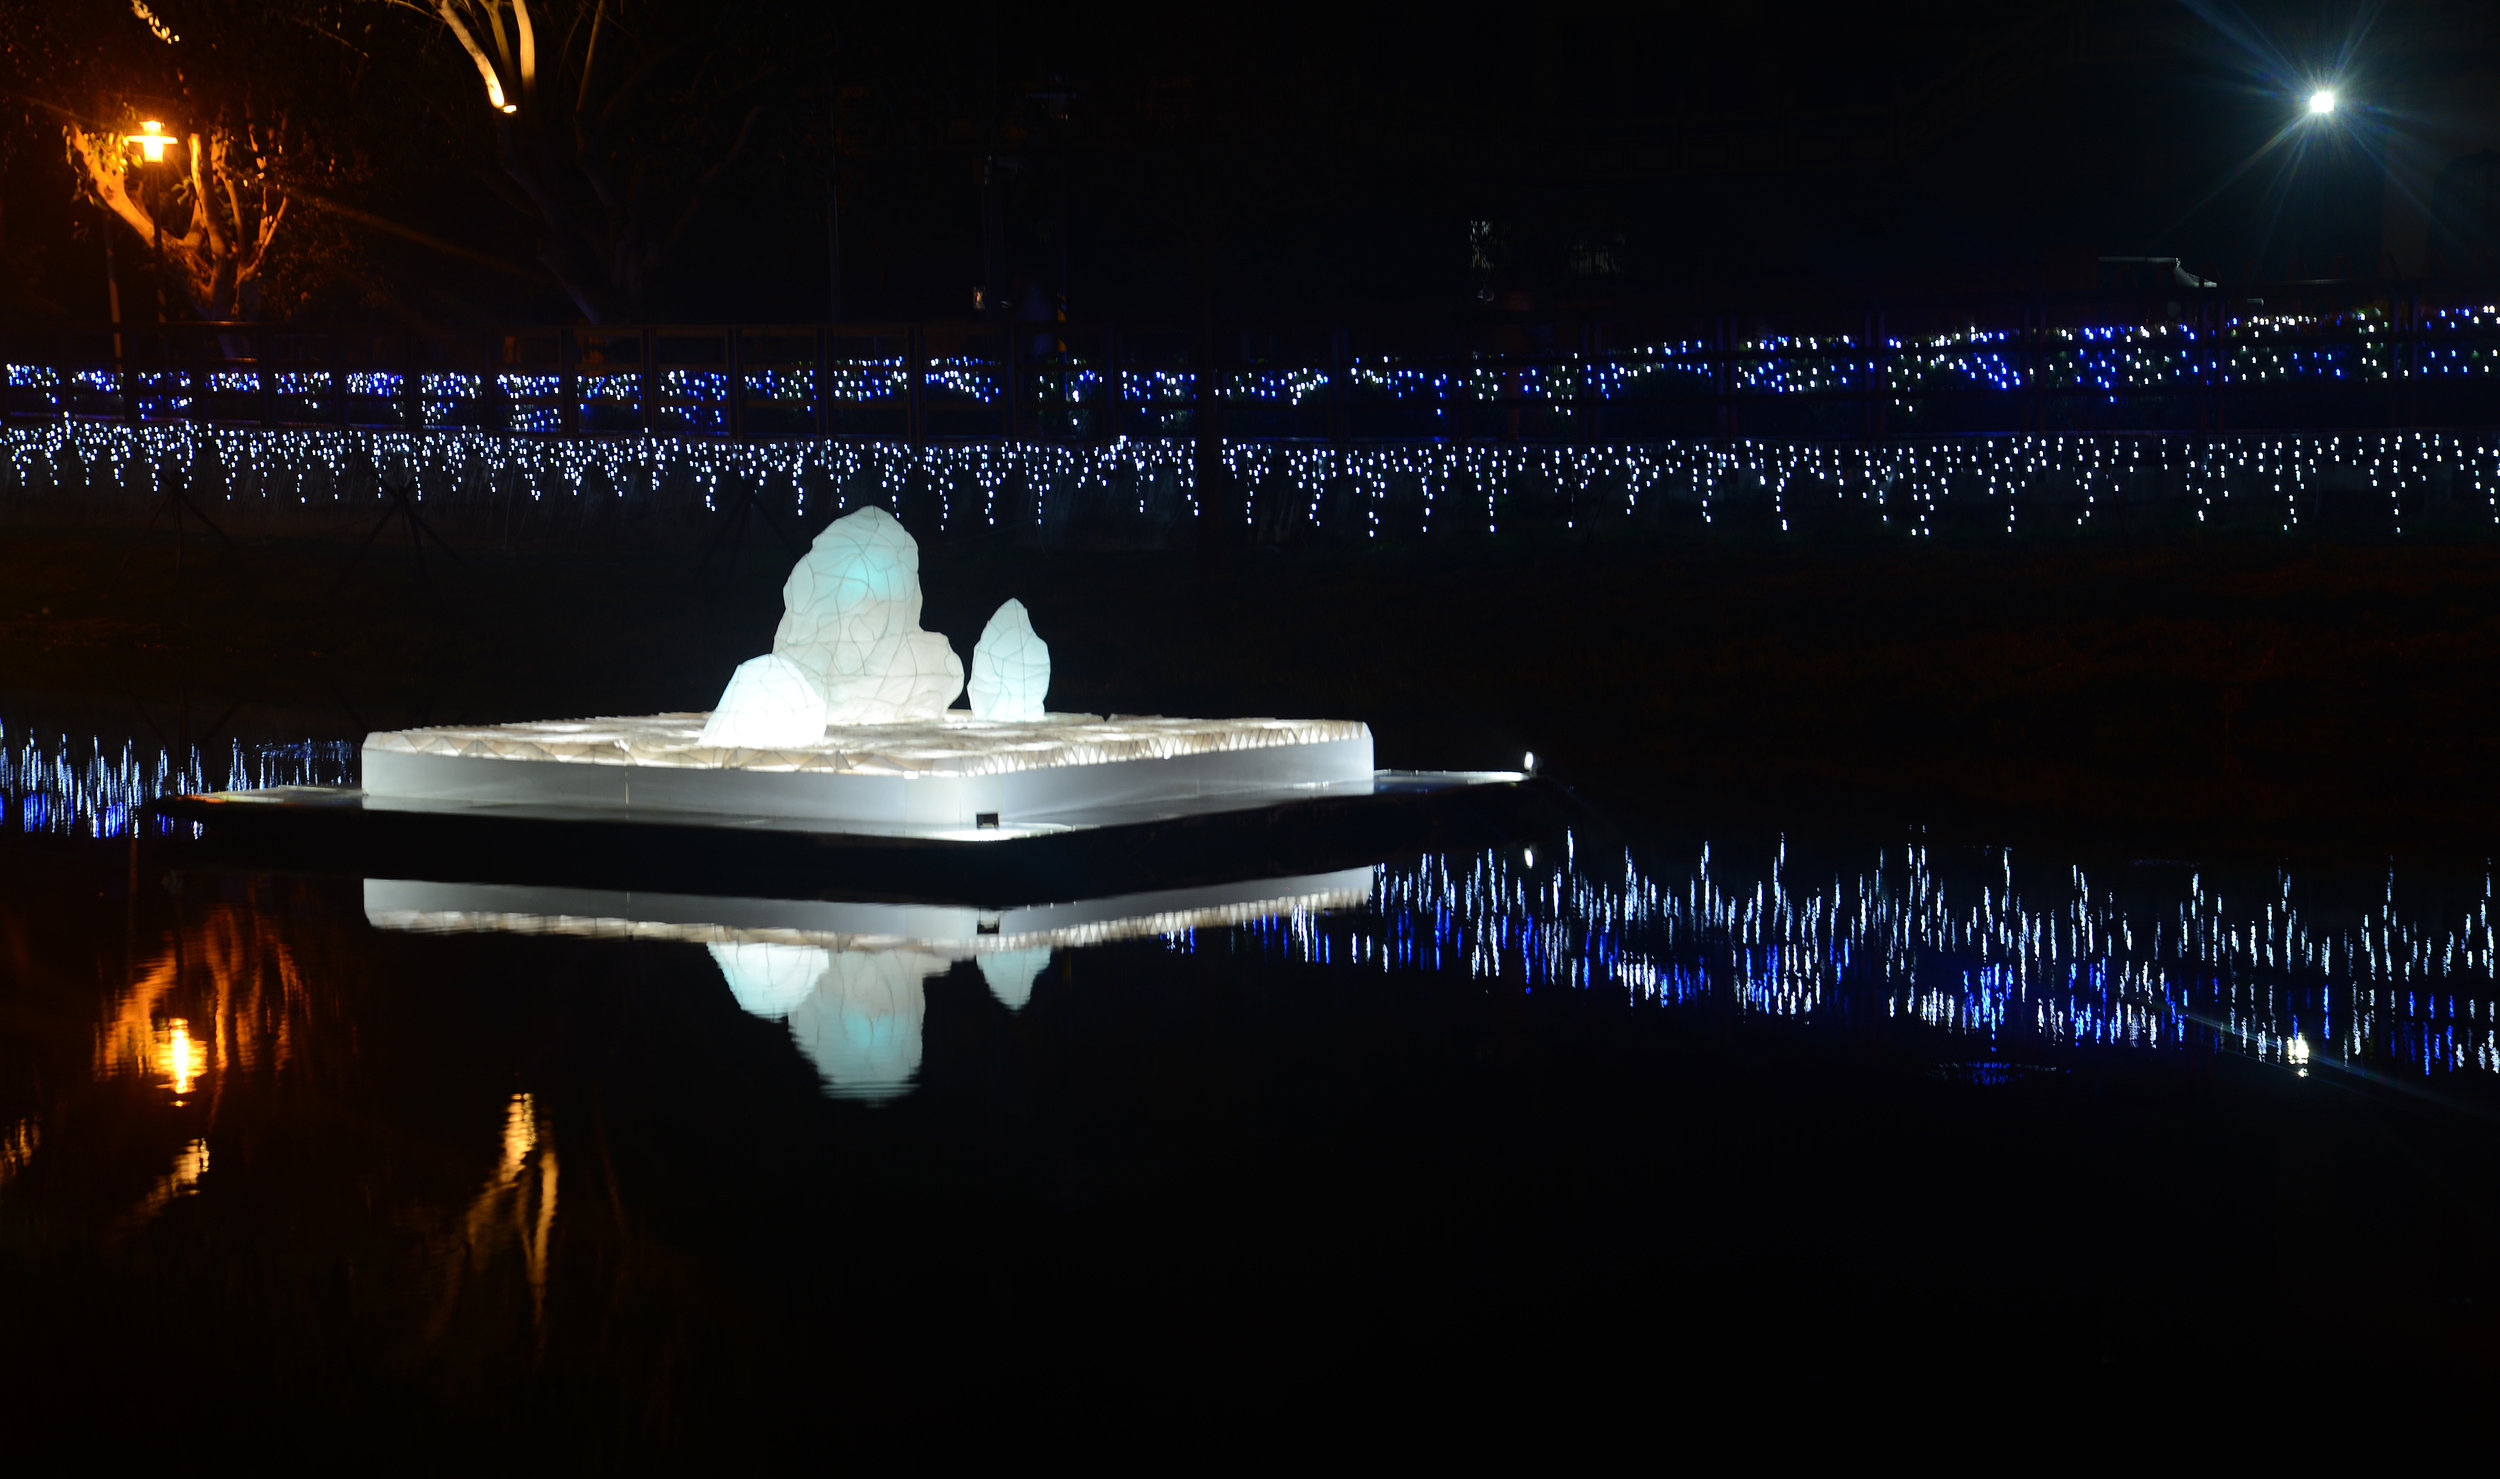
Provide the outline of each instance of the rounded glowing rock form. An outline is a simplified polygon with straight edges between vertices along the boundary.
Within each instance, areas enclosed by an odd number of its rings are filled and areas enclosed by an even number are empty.
[[[919,629],[922,605],[916,541],[885,510],[871,505],[835,521],[819,534],[784,584],[785,613],[775,633],[773,652],[804,667],[825,690],[825,723],[836,725],[924,722],[938,718],[963,690],[963,666],[943,636]]]
[[[986,720],[1028,721],[1042,719],[1050,675],[1049,647],[1035,633],[1022,602],[1012,598],[1003,603],[988,621],[974,650],[968,695],[974,717]]]
[[[699,743],[710,746],[756,749],[787,749],[817,744],[824,736],[827,704],[824,690],[806,668],[784,656],[773,654],[751,659],[738,666],[701,733]]]

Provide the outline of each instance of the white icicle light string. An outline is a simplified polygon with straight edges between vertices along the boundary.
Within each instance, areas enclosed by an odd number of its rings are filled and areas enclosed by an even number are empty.
[[[2391,519],[2405,515],[2405,495],[2442,481],[2451,507],[2481,524],[2500,522],[2500,441],[2492,432],[2404,430],[2307,434],[2023,433],[1873,442],[1703,438],[1632,445],[1305,444],[1231,439],[1222,450],[1243,524],[1278,517],[1347,537],[1504,531],[1521,503],[1557,512],[1570,528],[1594,519],[1642,519],[1680,505],[1712,524],[1730,509],[1767,509],[1774,528],[1793,528],[1813,487],[1827,505],[1861,504],[1924,535],[1945,506],[1964,511],[1964,526],[2014,528],[2026,507],[2088,527],[2115,500],[2194,505],[2200,520],[2243,511],[2242,525],[2293,527],[2328,480],[2387,499]],[[1199,516],[1194,444],[1185,439],[1121,438],[1099,443],[1005,442],[927,443],[842,439],[742,442],[691,436],[517,437],[486,432],[244,428],[54,420],[10,426],[0,437],[9,494],[64,494],[99,481],[140,497],[179,477],[195,498],[270,509],[385,497],[370,481],[386,471],[422,503],[481,486],[536,503],[603,490],[629,502],[729,512],[740,488],[809,522],[874,501],[944,534],[1040,525],[1095,494],[1128,498],[1121,515],[1146,519],[1158,495],[1172,520]]]

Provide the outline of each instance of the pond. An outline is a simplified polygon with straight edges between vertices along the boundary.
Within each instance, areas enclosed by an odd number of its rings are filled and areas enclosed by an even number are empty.
[[[186,1442],[310,1455],[385,1429],[415,1462],[918,1448],[991,1420],[1080,1428],[1421,1413],[1525,1416],[1541,1402],[1774,1406],[1808,1388],[1876,1407],[1931,1386],[2041,1398],[2087,1382],[2473,1381],[2489,1373],[2500,1064],[2493,871],[2478,860],[2140,858],[1898,834],[1682,826],[1553,790],[1536,824],[1498,846],[1016,912],[530,888],[213,867],[143,808],[165,790],[353,780],[356,747],[334,736],[170,745],[156,730],[72,737],[38,717],[6,724],[8,982],[0,1001],[0,1288],[13,1315],[7,1387],[29,1411],[178,1424]]]

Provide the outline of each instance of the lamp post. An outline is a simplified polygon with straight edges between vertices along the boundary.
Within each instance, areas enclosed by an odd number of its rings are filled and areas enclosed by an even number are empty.
[[[174,578],[178,592],[183,569],[185,512],[222,540],[224,532],[193,502],[181,479],[167,480],[164,491],[140,533],[143,540],[161,517],[171,517],[175,548]],[[152,174],[141,173],[141,198],[149,216],[152,232],[152,264],[156,294],[156,318],[161,327],[165,319],[162,273],[162,205],[156,192],[147,188]],[[140,168],[167,163],[167,150],[180,140],[166,131],[157,119],[142,120],[141,132],[125,136],[126,149],[136,149]],[[165,338],[160,331],[156,359],[161,387],[166,355]],[[123,373],[126,393],[131,379],[126,361]]]
[[[155,299],[156,320],[161,325],[165,320],[165,297],[162,280],[162,236],[161,207],[153,191],[146,189],[143,182],[142,198],[148,210],[152,231],[152,282]],[[137,150],[141,167],[166,163],[168,147],[175,142],[174,136],[166,134],[159,120],[142,120],[141,132],[124,137],[126,146]],[[140,179],[144,182],[152,177],[143,174]]]

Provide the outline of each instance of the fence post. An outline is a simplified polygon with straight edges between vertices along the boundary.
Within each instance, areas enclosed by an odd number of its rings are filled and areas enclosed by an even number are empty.
[[[490,330],[480,336],[482,353],[479,392],[479,418],[482,430],[501,431],[509,429],[510,418],[503,394],[499,372],[501,348],[500,336]]]
[[[1714,318],[1714,334],[1717,361],[1715,380],[1717,399],[1715,429],[1720,438],[1733,438],[1737,435],[1738,417],[1735,395],[1736,380],[1734,321],[1733,315],[1719,315]]]
[[[1329,433],[1332,442],[1341,452],[1350,441],[1350,408],[1348,402],[1348,381],[1350,373],[1347,330],[1343,324],[1330,327],[1329,405],[1330,415]]]
[[[136,334],[117,333],[114,337],[118,380],[122,394],[125,421],[134,428],[141,420],[130,346]]]
[[[821,439],[831,434],[830,379],[830,330],[820,324],[814,334],[814,350],[812,412],[811,420],[817,437]]]
[[[927,363],[925,327],[916,323],[905,329],[907,380],[906,390],[907,438],[915,449],[923,445],[927,436],[925,392]]]
[[[263,325],[252,341],[255,348],[255,381],[259,393],[260,423],[263,429],[270,429],[276,426],[275,399],[272,364],[275,331]]]
[[[424,430],[423,406],[420,391],[422,371],[419,361],[419,336],[413,332],[403,332],[402,341],[405,348],[402,356],[401,411],[404,431],[413,434]]]
[[[559,376],[559,393],[562,397],[558,425],[566,435],[578,435],[581,430],[581,407],[578,370],[578,344],[576,335],[570,328],[558,328],[557,345]]]
[[[349,425],[349,384],[345,367],[344,337],[333,319],[328,328],[328,354],[331,395],[331,418],[342,430]]]
[[[637,331],[640,356],[639,372],[641,429],[646,436],[655,434],[659,428],[660,407],[660,377],[656,359],[656,334],[647,326]]]
[[[190,340],[189,352],[181,356],[183,363],[182,382],[189,396],[186,419],[196,428],[207,423],[207,397],[215,372],[204,369],[207,362],[202,348],[208,341],[204,338]],[[222,337],[220,335],[218,364],[224,364]]]
[[[2422,326],[2420,286],[2417,281],[2406,291],[2404,355],[2406,426],[2413,427],[2420,425],[2418,397],[2422,374],[2421,354]]]
[[[2205,354],[2205,429],[2217,435],[2223,428],[2223,359],[2220,355],[2220,339],[2223,335],[2223,307],[2213,294],[2199,286],[2195,299],[2195,333]]]
[[[1010,443],[1018,440],[1022,427],[1020,388],[1021,337],[1016,320],[1011,318],[1000,321],[1005,342],[999,359],[1000,381],[1004,403],[1002,421],[1004,439]]]
[[[1598,320],[1582,320],[1578,337],[1580,351],[1576,358],[1575,397],[1579,435],[1574,439],[1584,446],[1595,445],[1599,438],[1602,402],[1597,393],[1597,373],[1599,357],[1602,352],[1602,325]]]
[[[2045,304],[2026,302],[2023,312],[2025,349],[2026,430],[2035,435],[2045,433],[2044,385],[2047,333]]]

